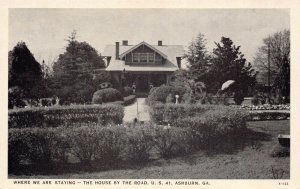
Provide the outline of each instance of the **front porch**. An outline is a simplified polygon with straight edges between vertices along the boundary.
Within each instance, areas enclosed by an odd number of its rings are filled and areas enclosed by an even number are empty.
[[[170,78],[173,72],[125,72],[119,73],[121,72],[117,73],[113,73],[112,75],[114,80],[118,80],[118,81],[123,87],[127,86],[130,87],[135,88],[135,93],[140,94],[148,94],[151,88],[156,87],[157,87],[164,84],[168,84],[170,80]]]

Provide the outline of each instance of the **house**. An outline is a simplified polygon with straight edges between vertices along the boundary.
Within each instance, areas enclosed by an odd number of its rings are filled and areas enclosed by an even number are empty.
[[[151,87],[159,86],[163,84],[167,84],[170,80],[172,73],[181,68],[181,61],[183,57],[184,53],[184,49],[182,45],[163,45],[162,41],[158,41],[158,45],[151,45],[145,42],[144,41],[136,45],[129,45],[127,40],[123,40],[121,45],[117,42],[113,45],[107,45],[104,50],[103,54],[106,59],[107,66],[106,71],[110,72],[114,85],[118,84],[122,86],[136,87],[136,92],[144,93],[149,91]]]

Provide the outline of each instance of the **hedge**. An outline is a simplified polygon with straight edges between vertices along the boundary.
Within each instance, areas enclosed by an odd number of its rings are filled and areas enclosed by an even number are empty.
[[[9,115],[8,124],[9,128],[14,128],[37,127],[56,127],[64,125],[65,126],[69,126],[75,123],[86,123],[90,122],[103,124],[104,125],[110,123],[121,124],[124,116],[124,110],[122,106],[118,105],[107,104],[105,105],[80,105],[64,106],[42,107],[28,108],[9,110],[8,117]]]
[[[64,164],[78,162],[88,165],[93,161],[97,163],[92,166],[101,166],[108,163],[117,163],[121,160],[144,161],[149,160],[151,151],[156,149],[161,158],[169,158],[180,154],[187,153],[190,149],[190,137],[186,129],[173,127],[169,128],[149,124],[139,125],[112,125],[105,127],[99,124],[92,127],[88,124],[77,127],[33,128],[13,128],[9,129],[8,151],[9,155],[9,172],[16,171],[23,161],[36,166],[45,165],[51,166],[52,163],[60,162]]]
[[[198,116],[211,109],[216,109],[220,108],[224,109],[224,107],[220,106],[212,105],[208,105],[196,104],[192,105],[188,104],[166,104],[158,103],[156,104],[151,106],[149,111],[151,120],[155,123],[160,124],[167,122],[171,123],[171,122],[176,120],[177,119],[188,117]]]

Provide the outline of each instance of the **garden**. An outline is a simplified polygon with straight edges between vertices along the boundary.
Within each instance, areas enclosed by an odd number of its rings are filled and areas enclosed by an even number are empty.
[[[262,86],[256,83],[256,73],[251,64],[247,64],[238,47],[234,46],[230,38],[223,37],[213,52],[213,57],[207,55],[203,43],[203,35],[198,35],[197,42],[201,44],[198,56],[194,57],[195,45],[191,45],[186,55],[190,65],[189,69],[176,71],[168,83],[151,88],[145,101],[149,114],[150,120],[146,121],[135,118],[131,120],[124,119],[126,108],[136,102],[136,97],[132,88],[112,81],[109,74],[103,70],[104,64],[97,51],[85,42],[78,42],[72,33],[65,53],[54,63],[51,75],[36,61],[24,43],[19,43],[9,54],[10,71],[9,76],[8,147],[8,173],[10,178],[122,178],[165,179],[169,178],[208,179],[286,179],[290,177],[290,158],[289,145],[282,145],[278,140],[278,135],[289,135],[290,130],[289,79],[289,59],[285,56],[272,86]],[[31,61],[31,69],[19,69],[20,65],[24,66]],[[90,57],[86,64],[81,57]],[[39,70],[34,73],[23,73],[24,70],[29,72]],[[95,62],[102,62],[98,68]],[[74,59],[78,62],[69,65]],[[97,70],[99,74],[90,74]],[[36,77],[25,77],[31,74]],[[244,103],[248,95],[248,103]]]

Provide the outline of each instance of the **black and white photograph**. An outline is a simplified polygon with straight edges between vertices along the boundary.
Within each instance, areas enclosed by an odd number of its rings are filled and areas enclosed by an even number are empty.
[[[282,180],[291,178],[290,155],[290,71],[290,64],[292,60],[290,56],[290,9],[286,8],[201,9],[169,8],[138,8],[134,9],[120,8],[8,8],[8,96],[7,169],[7,179],[69,179],[97,179],[143,179],[137,185],[168,185],[168,183],[152,183],[146,179],[176,179],[172,185],[202,185],[202,179],[251,179]]]

